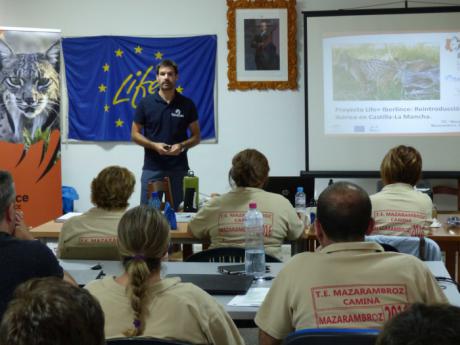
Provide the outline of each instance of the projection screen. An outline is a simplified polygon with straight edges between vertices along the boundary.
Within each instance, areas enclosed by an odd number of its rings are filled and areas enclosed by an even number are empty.
[[[304,12],[306,90],[305,95],[306,123],[306,170],[329,172],[378,172],[382,158],[389,149],[400,144],[414,146],[422,153],[424,171],[454,173],[460,173],[460,7],[378,10]]]

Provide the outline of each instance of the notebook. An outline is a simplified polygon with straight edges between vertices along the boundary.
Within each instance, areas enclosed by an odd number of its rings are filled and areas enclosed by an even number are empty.
[[[253,277],[251,276],[240,275],[206,274],[171,274],[166,277],[180,277],[183,282],[189,282],[201,288],[212,295],[241,295],[246,293],[253,281]]]

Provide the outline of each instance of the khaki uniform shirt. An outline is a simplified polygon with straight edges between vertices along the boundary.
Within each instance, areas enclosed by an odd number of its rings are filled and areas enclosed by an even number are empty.
[[[75,247],[108,246],[112,247],[117,245],[117,231],[118,223],[126,210],[114,210],[110,211],[95,207],[81,215],[73,217],[66,221],[63,225],[60,233],[58,245],[58,253],[64,252],[67,247]]]
[[[370,242],[333,243],[315,253],[302,253],[293,257],[277,276],[254,320],[259,328],[276,339],[284,339],[291,331],[309,328],[382,328],[384,322],[403,310],[410,304],[417,302],[426,303],[448,303],[447,299],[424,263],[415,257],[400,253],[384,252],[380,245]]]
[[[237,345],[244,343],[235,325],[230,317],[214,298],[193,284],[180,282],[180,278],[165,278],[152,286],[150,291],[152,298],[149,307],[149,314],[146,320],[146,326],[143,336],[148,336],[181,341],[197,344],[233,344]],[[132,327],[134,316],[130,303],[125,291],[125,287],[115,282],[114,277],[105,277],[104,279],[91,282],[85,288],[98,299],[105,314],[105,334],[107,338],[123,336],[123,332]]]
[[[387,185],[379,192],[370,197],[372,205],[372,215],[375,221],[375,228],[371,235],[416,236],[423,236],[425,231],[429,230],[431,225],[433,204],[429,196],[414,189],[411,185],[402,183],[397,183],[393,184]]]
[[[304,225],[297,215],[294,208],[286,198],[278,194],[267,192],[259,188],[239,187],[221,196],[210,199],[209,204],[200,209],[189,225],[189,227],[194,236],[198,238],[210,238],[211,242],[211,248],[222,246],[244,246],[245,242],[244,216],[248,209],[250,201],[256,201],[258,210],[263,213],[264,219],[264,226],[271,230],[271,235],[264,240],[266,253],[280,257],[281,253],[281,246],[285,238],[292,240],[296,240],[302,233],[304,229]]]

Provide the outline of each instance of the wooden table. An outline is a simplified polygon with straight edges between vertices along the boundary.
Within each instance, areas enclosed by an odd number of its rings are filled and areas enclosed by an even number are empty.
[[[171,244],[182,244],[183,246],[182,254],[184,259],[190,256],[193,252],[192,244],[202,244],[204,249],[208,249],[210,242],[206,240],[195,238],[192,234],[187,231],[187,227],[188,223],[184,222],[178,222],[177,225],[178,229],[170,231]],[[45,240],[58,240],[63,223],[52,220],[30,230],[31,234],[37,239]],[[305,246],[304,242],[306,237],[296,241],[286,241],[285,244],[291,244],[291,255],[293,255],[304,250]]]
[[[195,243],[203,243],[203,241],[195,238],[189,233],[187,231],[187,223],[177,223],[178,229],[170,231],[171,243],[176,244],[184,244],[183,249],[183,258],[187,258],[189,256],[193,253],[192,244]],[[52,220],[34,228],[30,230],[31,234],[37,239],[46,240],[57,240],[59,236],[63,223]]]
[[[438,220],[444,225],[440,228],[432,228],[431,233],[426,236],[437,242],[441,249],[445,254],[445,264],[448,271],[451,276],[458,282],[460,281],[460,227],[451,226],[447,225],[447,218],[454,215],[458,216],[460,214],[438,214]]]

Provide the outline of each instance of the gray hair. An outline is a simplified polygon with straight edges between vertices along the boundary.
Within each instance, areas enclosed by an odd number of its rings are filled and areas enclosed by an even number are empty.
[[[15,191],[14,184],[12,176],[9,172],[0,170],[0,222],[4,220],[5,212],[8,208],[14,201],[16,196]]]

